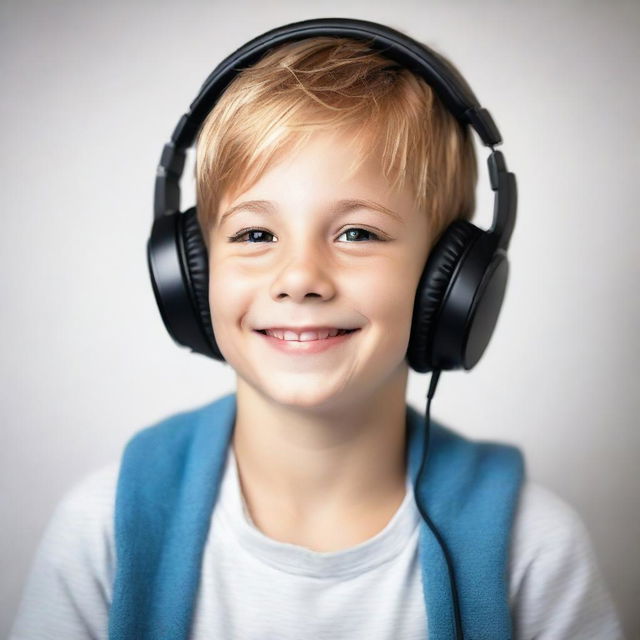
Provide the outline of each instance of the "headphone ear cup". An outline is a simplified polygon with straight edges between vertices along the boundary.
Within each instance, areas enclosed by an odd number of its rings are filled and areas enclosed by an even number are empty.
[[[209,301],[209,263],[207,250],[197,218],[196,207],[191,207],[179,216],[180,223],[179,230],[184,257],[184,261],[188,274],[187,281],[189,282],[198,322],[208,341],[212,351],[206,355],[221,361],[225,360],[218,347],[213,330]]]
[[[198,353],[223,361],[223,357],[214,338],[208,299],[208,255],[197,220],[195,206],[184,213],[176,211],[159,216],[155,218],[147,245],[147,259],[150,277],[156,302],[165,327],[176,343]]]
[[[410,338],[407,353],[408,364],[417,372],[424,373],[437,368],[444,370],[455,368],[454,362],[434,362],[434,336],[442,308],[451,284],[464,257],[477,238],[484,232],[466,220],[457,220],[449,225],[430,253],[418,285],[414,306]]]

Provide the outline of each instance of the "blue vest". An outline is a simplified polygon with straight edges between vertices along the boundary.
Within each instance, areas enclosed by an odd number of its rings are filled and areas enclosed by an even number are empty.
[[[135,434],[124,449],[118,481],[115,510],[116,569],[109,620],[109,640],[188,640],[199,582],[203,551],[235,423],[236,395],[231,393],[201,408],[172,416]],[[472,442],[432,421],[428,458],[418,496],[446,542],[453,560],[465,638],[476,640],[500,640],[512,638],[508,598],[508,570],[510,533],[523,477],[523,458],[516,448],[500,444]],[[423,588],[430,640],[448,640],[455,637],[453,604],[445,559],[439,544],[424,522],[420,523],[419,548]],[[414,487],[424,448],[424,416],[407,404],[407,465]]]

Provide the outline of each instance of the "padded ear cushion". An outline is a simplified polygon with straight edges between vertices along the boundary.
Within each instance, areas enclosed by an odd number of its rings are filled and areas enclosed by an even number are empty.
[[[179,216],[181,223],[182,246],[184,250],[184,254],[192,296],[197,310],[199,323],[211,347],[211,356],[218,360],[225,361],[216,342],[211,321],[211,315],[209,303],[209,273],[208,254],[197,218],[196,207],[192,207]]]
[[[415,371],[422,373],[430,371],[441,364],[432,362],[433,345],[432,343],[443,302],[450,283],[459,263],[478,237],[482,234],[482,230],[466,220],[457,220],[449,225],[430,253],[418,286],[414,306],[411,333],[407,355],[409,364]]]

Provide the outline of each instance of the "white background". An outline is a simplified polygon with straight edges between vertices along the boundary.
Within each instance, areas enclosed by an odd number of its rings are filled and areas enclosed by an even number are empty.
[[[638,183],[640,179],[638,63],[640,56],[640,2],[550,2],[338,1],[128,2],[3,2],[0,6],[0,90],[2,232],[0,236],[0,373],[2,525],[0,529],[0,635],[4,636],[12,620],[36,545],[58,499],[85,474],[117,457],[131,434],[171,413],[203,404],[235,388],[231,368],[175,346],[162,325],[148,278],[145,250],[152,219],[153,179],[161,148],[207,75],[220,60],[249,39],[273,27],[312,17],[353,17],[389,24],[443,53],[457,65],[501,128],[508,167],[518,175],[519,215],[510,248],[511,279],[495,336],[473,372],[443,373],[432,408],[433,417],[467,435],[513,442],[525,450],[529,474],[577,508],[591,533],[602,569],[631,637],[640,637],[640,576],[638,488],[639,339]],[[486,174],[486,149],[478,144],[480,168],[478,226],[487,227],[492,199]],[[408,401],[423,411],[428,376],[411,373]],[[192,177],[184,189],[183,206],[193,204]]]

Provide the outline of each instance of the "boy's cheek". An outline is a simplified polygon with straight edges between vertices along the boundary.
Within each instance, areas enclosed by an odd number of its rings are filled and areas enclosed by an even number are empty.
[[[249,305],[252,296],[251,292],[253,288],[249,281],[234,269],[215,268],[210,271],[209,288],[209,302],[213,320],[219,318],[228,322],[240,312]]]

